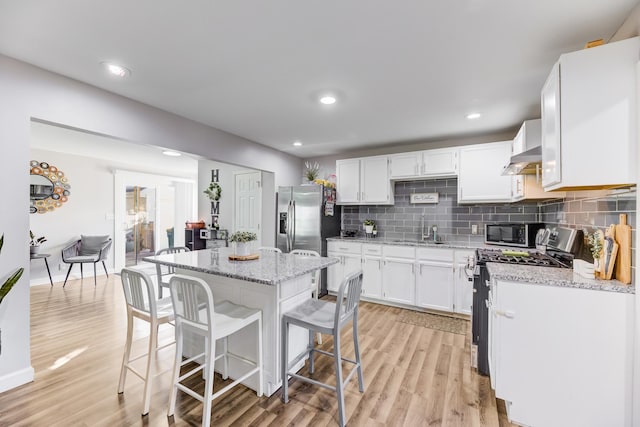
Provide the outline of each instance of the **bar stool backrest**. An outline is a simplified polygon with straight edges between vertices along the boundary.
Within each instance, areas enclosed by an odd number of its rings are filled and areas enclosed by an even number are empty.
[[[164,248],[157,251],[156,255],[168,254],[172,254],[184,252],[188,252],[191,250],[187,247],[167,247],[169,248]],[[159,275],[171,274],[175,274],[175,267],[169,266],[160,266],[160,264],[156,264]],[[166,272],[162,273],[162,268],[166,268]]]
[[[214,328],[214,298],[211,289],[205,282],[200,279],[177,274],[171,278],[169,285],[176,321],[182,323],[182,325],[198,330],[211,336]]]
[[[149,276],[144,272],[128,268],[123,268],[121,272],[121,280],[127,305],[138,312],[147,314],[153,318],[157,317],[157,312],[156,299],[153,282]]]
[[[334,324],[337,330],[345,323],[352,318],[358,307],[362,290],[363,272],[360,270],[345,277],[341,283],[337,297]]]

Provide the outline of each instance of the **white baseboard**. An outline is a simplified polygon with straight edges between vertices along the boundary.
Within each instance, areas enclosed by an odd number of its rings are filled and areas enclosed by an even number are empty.
[[[51,285],[48,276],[33,278],[30,279],[30,286],[47,285]],[[63,282],[66,276],[66,272],[63,274],[52,274],[52,279],[54,283]],[[68,278],[69,281],[76,280],[80,280],[81,278],[79,272],[76,276],[73,271]],[[93,271],[86,272],[85,270],[84,279],[93,279]],[[117,272],[112,268],[106,268],[110,276],[113,274],[118,274],[121,272]],[[102,274],[98,271],[97,277],[105,276],[103,269]]]
[[[4,376],[0,377],[0,393],[1,393],[32,381],[34,380],[34,370],[30,365],[29,367],[9,374]]]

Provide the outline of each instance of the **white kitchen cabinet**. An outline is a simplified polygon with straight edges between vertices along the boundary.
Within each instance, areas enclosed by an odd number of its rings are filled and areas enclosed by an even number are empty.
[[[497,397],[505,400],[509,419],[517,424],[535,426],[624,426],[631,425],[631,384],[632,360],[629,356],[633,341],[634,295],[621,293],[500,281],[494,281],[491,286],[490,309],[490,350],[492,383]]]
[[[340,160],[336,161],[336,174],[337,204],[356,203],[360,202],[360,159],[349,159],[347,160]]]
[[[473,295],[473,271],[468,268],[468,259],[475,256],[474,251],[461,251],[455,250],[454,279],[454,304],[453,311],[460,314],[472,315]]]
[[[327,290],[334,293],[338,291],[341,283],[345,276],[361,269],[361,244],[353,242],[341,242],[329,241],[327,247],[327,257],[335,257],[339,259],[339,263],[329,266],[327,274]]]
[[[443,149],[437,149],[396,154],[389,156],[390,166],[390,179],[426,179],[440,177],[456,176],[457,172],[457,164],[458,148],[445,148]]]
[[[415,305],[415,248],[404,246],[389,246],[385,245],[383,248],[383,258],[382,279],[383,299],[394,303],[398,303],[408,305]]]
[[[416,252],[417,265],[416,282],[416,305],[420,307],[449,312],[453,311],[454,299],[453,274],[453,250],[448,249],[428,248],[418,248]]]
[[[370,298],[378,299],[382,298],[382,250],[380,245],[375,245],[363,244],[362,249],[362,259],[363,279],[362,296]]]
[[[428,177],[439,177],[456,176],[458,172],[458,148],[446,148],[442,149],[436,149],[424,151],[423,150],[421,176]]]
[[[337,204],[343,204],[360,205],[365,204],[388,205],[392,205],[394,201],[391,183],[389,176],[388,156],[375,156],[356,159],[336,160],[337,190]]]
[[[420,176],[422,165],[422,152],[418,151],[419,152],[410,152],[391,155],[389,157],[390,179],[403,179],[416,178]]]
[[[544,84],[541,95],[542,129],[542,184],[545,190],[576,190],[594,188],[612,188],[636,183],[637,115],[636,67],[640,45],[640,38],[633,38],[561,55]],[[616,161],[602,160],[608,154],[615,156]]]
[[[514,177],[501,175],[510,158],[512,140],[492,143],[482,144],[461,147],[459,153],[458,178],[458,203],[505,202],[511,202],[513,194]]]

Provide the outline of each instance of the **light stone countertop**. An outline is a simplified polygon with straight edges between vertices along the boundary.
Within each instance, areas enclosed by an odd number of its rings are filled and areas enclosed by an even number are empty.
[[[476,249],[479,247],[485,247],[484,245],[478,246],[471,246],[459,243],[448,243],[450,242],[434,243],[433,241],[405,240],[394,239],[376,238],[354,237],[331,237],[326,239],[327,241],[350,242],[356,243],[375,244],[388,245],[403,246],[428,247],[454,249]]]
[[[171,254],[165,254],[157,256],[144,257],[143,261],[189,270],[269,285],[276,285],[280,283],[306,274],[339,262],[337,258],[321,257],[310,257],[262,251],[256,251],[260,256],[258,260],[238,261],[229,261],[229,256],[234,254],[233,248],[217,248]]]
[[[574,273],[572,269],[534,266],[527,266],[510,264],[494,263],[486,263],[491,280],[497,280],[519,282],[551,286],[566,287],[623,293],[635,294],[635,285],[626,285],[616,280],[606,280],[588,279]]]

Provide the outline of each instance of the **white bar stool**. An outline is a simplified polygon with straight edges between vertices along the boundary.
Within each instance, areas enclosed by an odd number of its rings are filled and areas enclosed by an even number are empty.
[[[356,371],[358,373],[359,391],[364,393],[364,387],[357,332],[358,312],[359,301],[361,292],[363,275],[361,270],[345,277],[340,286],[336,303],[312,299],[308,300],[283,314],[282,320],[281,361],[281,369],[283,385],[282,401],[288,403],[288,382],[289,376],[336,392],[338,401],[339,425],[345,426],[344,387]],[[290,371],[293,366],[308,355],[309,359],[309,373],[314,374],[314,352],[320,353],[334,357],[336,373],[336,385],[332,386]],[[307,349],[297,356],[292,362],[288,363],[288,333],[290,325],[298,326],[309,330],[309,343]],[[340,330],[350,321],[352,321],[355,356],[355,360],[340,357]],[[333,335],[335,350],[331,353],[315,348],[313,339],[314,331]],[[354,367],[343,382],[341,361],[352,363]]]
[[[168,412],[168,416],[174,415],[178,389],[203,402],[203,411],[202,426],[210,426],[212,400],[217,398],[252,375],[258,375],[258,385],[257,396],[263,395],[262,353],[262,312],[258,309],[254,309],[224,301],[215,305],[211,289],[207,283],[198,278],[175,274],[170,281],[170,289],[176,320],[176,355],[173,376],[173,384]],[[257,328],[258,352],[256,361],[252,361],[228,351],[227,336],[255,323]],[[225,380],[228,375],[228,357],[232,357],[254,367],[247,372],[213,394],[214,366],[217,359],[224,358],[222,376]],[[182,357],[184,340],[186,331],[203,338],[205,346],[204,352],[183,361]],[[202,370],[205,381],[204,394],[200,395],[182,383],[186,379]],[[204,357],[205,362],[180,376],[181,367]],[[223,339],[223,353],[216,357],[216,343],[217,339]]]
[[[267,252],[278,253],[282,253],[282,250],[276,247],[259,247],[258,249],[261,251]]]
[[[160,264],[156,264],[156,270],[158,290],[158,295],[161,299],[163,295],[163,288],[168,288],[170,279],[175,273],[175,267],[171,266],[165,266]],[[187,247],[170,247],[158,250],[155,255],[170,254],[185,252],[190,252],[190,249]]]
[[[124,393],[127,369],[144,381],[143,404],[142,416],[149,413],[151,390],[151,382],[154,375],[153,370],[158,351],[173,344],[173,341],[158,348],[158,330],[160,325],[171,322],[174,318],[172,304],[169,298],[156,300],[153,282],[145,272],[124,268],[121,272],[121,280],[127,306],[127,317],[128,321],[127,332],[127,337],[118,387],[118,394]],[[149,322],[150,332],[148,352],[135,357],[131,359],[131,350],[133,338],[133,331],[134,317]],[[145,375],[139,372],[132,366],[133,362],[148,355]]]

